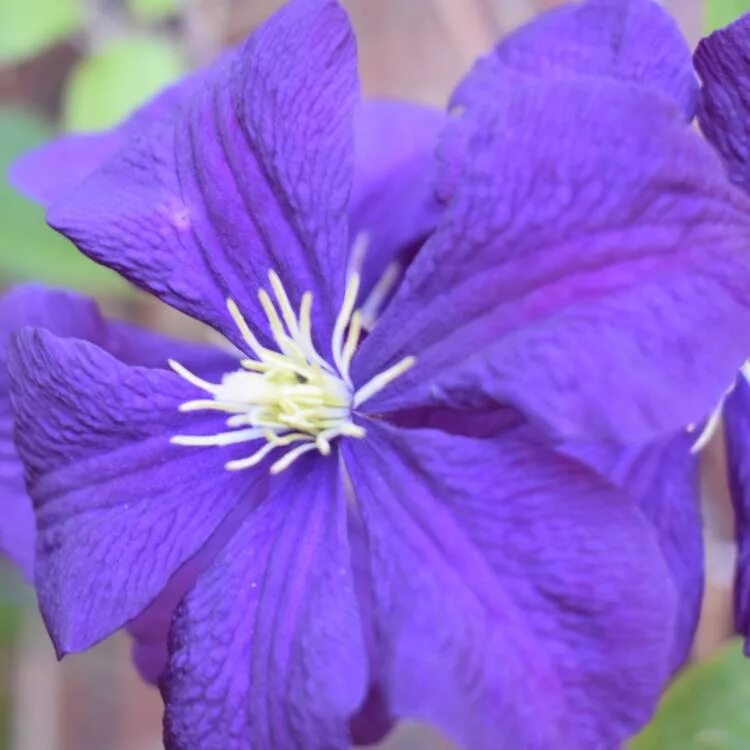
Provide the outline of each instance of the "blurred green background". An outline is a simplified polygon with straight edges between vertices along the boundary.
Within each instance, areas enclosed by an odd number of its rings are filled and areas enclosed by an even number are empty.
[[[157,90],[244,35],[282,0],[0,0],[0,169],[4,176],[16,156],[61,132],[97,130],[115,124]],[[0,750],[146,750],[159,747],[159,694],[139,684],[130,665],[126,640],[116,639],[58,669],[35,611],[33,593],[10,568],[0,565]],[[411,13],[405,14],[403,0],[344,0],[357,26],[365,91],[374,94],[397,94],[439,104],[470,62],[501,34],[541,10],[559,3],[552,0],[409,0]],[[633,750],[750,749],[750,667],[734,640],[716,650],[729,631],[731,573],[716,587],[705,608],[712,632],[696,652],[698,660],[675,681],[652,725],[632,744]],[[28,279],[77,289],[96,296],[107,309],[163,327],[164,312],[133,291],[113,273],[90,262],[44,224],[42,209],[16,194],[3,176],[0,182],[0,289]],[[666,0],[691,41],[750,10],[750,0]],[[391,742],[389,747],[432,748],[448,746],[433,735],[413,728]]]
[[[0,88],[0,166],[4,175],[15,156],[63,131],[87,131],[111,127],[162,86],[179,77],[188,65],[180,44],[178,21],[180,8],[177,0],[129,0],[125,3],[90,4],[81,0],[0,0],[0,64],[6,68]],[[67,242],[46,228],[41,210],[15,193],[4,178],[0,191],[0,278],[5,284],[30,279],[73,287],[96,295],[125,294],[127,289],[112,273],[100,268],[67,247]],[[50,78],[60,82],[56,90],[49,91]]]

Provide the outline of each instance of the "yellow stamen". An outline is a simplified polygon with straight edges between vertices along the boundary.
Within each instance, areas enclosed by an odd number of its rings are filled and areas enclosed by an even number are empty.
[[[198,399],[191,401],[185,402],[179,406],[179,412],[189,412],[203,410],[211,410],[232,413],[236,413],[237,409],[243,406],[238,402],[226,402],[214,401],[206,399]]]
[[[346,286],[343,303],[334,325],[331,348],[335,364],[340,373],[342,369],[341,357],[342,345],[345,330],[351,319],[359,290],[360,282],[359,274],[355,272],[350,277]]]
[[[195,375],[182,365],[174,360],[170,359],[169,358],[168,363],[170,367],[174,372],[193,385],[210,393],[216,393],[219,391],[220,387],[202,379]]]
[[[360,311],[355,311],[352,316],[345,343],[342,352],[340,370],[343,377],[349,386],[351,386],[351,381],[349,372],[351,363],[358,344],[362,329],[362,317]]]
[[[363,329],[367,331],[371,331],[377,320],[382,307],[388,296],[393,289],[402,272],[401,265],[394,260],[386,269],[381,277],[372,289],[361,307],[362,325]]]
[[[223,446],[256,439],[263,436],[263,431],[256,428],[251,428],[244,430],[235,430],[230,432],[220,433],[215,435],[199,436],[175,436],[171,438],[171,442],[176,445],[195,447],[216,446]]]
[[[288,331],[293,336],[299,333],[299,327],[293,309],[279,276],[273,271],[269,271],[269,279],[279,305],[280,310]]]
[[[355,393],[352,406],[357,407],[369,399],[407,371],[415,364],[416,360],[413,356],[407,356],[392,367],[376,375]]]
[[[355,393],[349,371],[363,328],[363,313],[355,308],[360,289],[359,260],[354,259],[341,306],[334,324],[331,341],[332,366],[318,353],[312,338],[312,293],[304,292],[297,315],[278,274],[270,271],[269,280],[273,297],[265,290],[259,290],[258,297],[277,350],[262,346],[232,299],[227,300],[227,308],[249,350],[239,361],[239,369],[224,376],[219,384],[211,383],[195,375],[178,362],[169,361],[173,370],[191,384],[209,394],[210,398],[193,399],[182,404],[179,409],[185,413],[204,409],[229,414],[225,422],[228,431],[210,435],[179,435],[172,438],[173,444],[198,447],[211,446],[223,447],[245,442],[263,441],[250,456],[225,463],[227,470],[235,471],[259,465],[275,448],[288,450],[270,466],[271,473],[280,473],[306,453],[316,450],[323,456],[331,454],[333,441],[340,437],[360,439],[366,436],[366,430],[352,421],[352,411],[414,365],[414,357],[408,357],[373,378]]]
[[[240,332],[243,339],[251,349],[255,355],[262,358],[264,349],[253,334],[233,299],[229,298],[226,303],[229,312]]]
[[[308,443],[297,447],[287,452],[282,458],[278,460],[271,466],[270,471],[271,474],[278,474],[290,466],[298,458],[305,453],[317,449],[315,443]]]
[[[267,443],[250,456],[244,459],[230,461],[225,464],[225,469],[232,471],[240,470],[252,467],[260,463],[276,446],[272,443]]]

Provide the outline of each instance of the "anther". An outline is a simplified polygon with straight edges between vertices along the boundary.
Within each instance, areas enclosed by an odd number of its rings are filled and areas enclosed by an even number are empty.
[[[207,393],[209,397],[187,401],[179,407],[182,412],[205,410],[226,413],[226,430],[213,435],[177,435],[170,441],[178,446],[219,447],[262,441],[250,456],[225,463],[226,470],[237,471],[258,465],[275,449],[287,451],[270,466],[271,474],[281,472],[306,453],[316,450],[323,456],[331,454],[333,440],[340,437],[365,438],[366,430],[352,421],[352,411],[414,365],[414,357],[408,357],[373,378],[354,393],[349,371],[363,328],[362,312],[355,310],[361,282],[357,265],[348,277],[343,301],[332,332],[331,347],[333,365],[326,362],[316,349],[312,336],[312,293],[304,292],[297,313],[278,275],[270,271],[269,281],[273,296],[261,288],[258,297],[277,350],[261,345],[232,299],[227,299],[227,308],[249,352],[239,360],[239,370],[226,374],[217,385],[195,375],[181,364],[170,360],[171,368],[192,385]]]

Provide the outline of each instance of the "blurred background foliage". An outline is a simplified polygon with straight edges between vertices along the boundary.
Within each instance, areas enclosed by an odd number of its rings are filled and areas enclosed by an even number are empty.
[[[184,70],[184,64],[178,50],[172,44],[154,36],[135,36],[115,41],[78,62],[72,70],[66,87],[62,122],[65,129],[72,131],[87,131],[107,128],[119,122],[149,95],[159,90],[179,77]],[[99,96],[92,96],[92,92],[99,92]]]
[[[750,11],[750,0],[704,0],[703,4],[704,8],[705,28],[707,32],[726,25],[730,23],[746,12]]]
[[[94,130],[112,126],[164,85],[209,57],[224,44],[236,41],[282,0],[0,0],[0,227],[0,287],[31,279],[82,290],[121,310],[137,307],[135,293],[111,272],[85,259],[45,225],[42,210],[16,193],[4,177],[14,157],[61,132]],[[145,699],[129,665],[126,642],[104,645],[97,655],[80,657],[85,666],[67,673],[65,688],[49,688],[58,673],[52,671],[52,655],[38,621],[29,619],[31,593],[11,570],[0,566],[0,748],[102,750],[158,747],[159,710],[153,692]],[[371,92],[405,94],[437,102],[470,61],[499,34],[560,0],[408,0],[344,0],[358,28],[365,88]],[[705,611],[719,624],[709,646],[698,647],[696,662],[676,678],[652,724],[631,744],[631,750],[747,750],[750,746],[750,668],[737,641],[715,650],[730,628],[727,600],[732,577],[724,575],[720,604],[708,601]],[[690,42],[750,11],[750,0],[663,0],[684,26]],[[31,721],[44,710],[75,714],[83,710],[75,692],[101,684],[119,708],[107,713],[96,700],[86,715],[87,734],[65,729],[62,738],[41,724],[11,728],[11,712],[30,710]],[[447,747],[433,736],[412,732],[389,746],[407,749]],[[112,697],[112,674],[119,669],[129,685]],[[133,736],[132,715],[150,729]],[[23,658],[33,666],[18,678],[18,665]],[[68,690],[72,684],[74,697],[66,701],[53,693]],[[394,63],[406,59],[400,47],[410,50],[412,66]],[[115,714],[125,723],[118,734],[112,726]],[[29,637],[38,644],[28,652]],[[29,692],[23,686],[31,678]]]
[[[41,209],[16,193],[5,178],[11,161],[19,154],[47,140],[59,131],[90,131],[113,126],[154,93],[176,79],[188,68],[179,37],[179,0],[129,0],[121,2],[78,0],[0,0],[0,63],[6,70],[0,89],[3,103],[0,107],[0,168],[4,176],[0,185],[0,280],[6,284],[31,279],[69,287],[103,296],[128,294],[128,287],[111,272],[95,265],[71,249],[67,242],[46,227]],[[36,97],[34,66],[47,63],[63,79],[53,97]]]
[[[83,6],[79,0],[37,0],[33,3],[10,0],[1,0],[0,5],[0,16],[3,20],[0,30],[0,61],[5,62],[32,57],[50,46],[74,33],[83,23]]]
[[[695,664],[683,672],[664,697],[656,718],[631,745],[630,750],[747,750],[750,746],[750,666],[738,638],[727,643],[708,661]]]

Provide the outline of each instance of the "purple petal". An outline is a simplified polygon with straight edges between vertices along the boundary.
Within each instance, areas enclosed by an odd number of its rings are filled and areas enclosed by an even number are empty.
[[[167,646],[167,639],[164,629],[168,630],[170,620],[150,626],[150,630],[142,635],[134,633],[131,649],[131,657],[136,670],[143,681],[153,685],[157,685],[169,658]],[[168,613],[171,619],[172,610]]]
[[[636,502],[655,529],[677,593],[678,610],[671,663],[674,671],[683,666],[690,654],[700,613],[704,584],[704,566],[702,524],[699,493],[698,456],[690,451],[698,435],[683,433],[646,446],[626,449],[604,446],[569,446],[568,453],[576,456],[601,472]]]
[[[177,308],[216,327],[239,341],[239,335],[226,309],[226,297],[234,297],[250,324],[265,320],[255,291],[266,284],[269,268],[278,271],[292,300],[297,301],[306,289],[317,292],[314,308],[317,318],[330,328],[341,299],[348,249],[347,210],[353,170],[353,118],[358,96],[354,39],[346,15],[334,0],[292,0],[256,32],[241,50],[226,56],[204,75],[203,83],[177,117],[159,122],[139,134],[76,189],[50,208],[49,223],[72,239],[90,257],[109,266]]]
[[[35,539],[35,525],[32,506],[23,482],[23,469],[13,443],[13,421],[7,372],[7,352],[12,333],[19,328],[31,326],[44,328],[58,335],[91,341],[102,347],[126,363],[166,368],[167,357],[174,357],[190,368],[205,372],[228,371],[230,359],[215,348],[169,339],[126,324],[104,320],[93,301],[72,293],[49,289],[36,285],[24,285],[13,289],[0,300],[0,495],[4,510],[0,527],[0,550],[18,565],[27,578],[33,578]]]
[[[739,630],[746,639],[750,638],[750,384],[742,374],[738,379],[737,385],[725,404],[724,421],[728,458],[729,484],[735,512],[736,535],[738,548],[737,572],[735,584],[735,601],[737,624]],[[746,650],[750,654],[750,645],[746,644]]]
[[[127,364],[152,368],[169,369],[168,360],[175,359],[192,371],[210,379],[215,375],[218,380],[223,375],[237,368],[237,358],[218,346],[179,339],[144,329],[124,321],[106,321],[106,337],[101,341],[94,341],[119,360]]]
[[[106,338],[106,324],[100,314],[94,301],[72,292],[49,288],[36,284],[25,284],[16,287],[6,293],[0,300],[0,381],[7,390],[7,348],[12,334],[17,330],[24,327],[40,327],[50,329],[59,336],[81,338],[99,342]]]
[[[244,523],[211,568],[203,574],[178,610],[172,632],[170,669],[164,680],[166,744],[171,748],[201,748],[207,750],[239,750],[243,748],[349,748],[348,719],[364,699],[367,678],[366,662],[347,541],[346,510],[337,460],[303,459],[279,478],[264,502]]]
[[[13,443],[13,419],[7,392],[0,385],[0,501],[2,505],[2,519],[0,523],[0,553],[8,557],[19,569],[28,580],[33,579],[35,536],[35,524],[32,505],[26,493],[23,478],[23,471]]]
[[[62,292],[50,292],[40,287],[26,286],[11,291],[0,300],[0,499],[4,508],[0,525],[0,551],[16,564],[28,579],[33,579],[35,536],[35,524],[32,506],[24,485],[22,466],[13,442],[13,418],[10,400],[10,387],[7,371],[7,350],[12,332],[23,325],[42,325],[54,327],[61,334],[76,334],[86,338],[97,338],[101,332],[101,320],[94,304],[76,295]]]
[[[363,287],[365,291],[372,287],[393,260],[406,265],[410,259],[408,253],[434,229],[441,209],[434,194],[437,175],[435,153],[439,135],[446,123],[446,114],[438,109],[392,100],[362,101],[355,118],[355,168],[353,189],[350,204],[350,236],[355,237],[365,231],[369,239],[363,271]]]
[[[168,443],[171,436],[185,433],[185,415],[178,413],[178,405],[195,397],[195,389],[170,371],[126,366],[88,342],[58,338],[38,329],[25,329],[15,335],[10,358],[11,391],[16,419],[16,445],[26,468],[29,490],[35,504],[38,533],[36,583],[41,610],[59,653],[85,649],[138,615],[166,585],[175,571],[204,545],[224,517],[241,502],[251,508],[253,486],[260,474],[245,471],[240,477],[224,470],[224,461],[238,451],[194,451]],[[223,430],[222,417],[194,417],[188,429],[196,434],[214,434]]]
[[[222,551],[235,532],[238,524],[247,513],[242,505],[227,516],[216,531],[201,549],[178,569],[161,592],[142,613],[128,624],[127,631],[133,638],[133,659],[136,667],[145,681],[156,684],[168,663],[168,636],[175,610],[188,591],[193,588],[199,575],[210,566],[217,554]]]
[[[504,39],[489,57],[482,60],[459,90],[461,98],[468,96],[486,97],[496,78],[503,75],[504,68],[549,80],[583,77],[601,78],[644,87],[678,106],[688,121],[694,116],[698,97],[698,88],[693,68],[690,49],[677,24],[659,4],[650,0],[590,0],[586,2],[570,3],[542,14]]]
[[[395,720],[389,713],[382,687],[383,676],[382,671],[383,662],[373,620],[373,595],[370,571],[369,550],[366,530],[356,509],[352,509],[349,515],[348,536],[354,579],[370,671],[370,685],[367,696],[355,715],[351,717],[350,728],[353,743],[359,745],[369,745],[377,743],[389,733],[395,724]]]
[[[25,154],[12,165],[9,175],[9,181],[21,193],[45,206],[49,205],[87,177],[118,149],[126,140],[126,136],[119,129],[112,131],[79,135],[68,135],[61,137],[32,150]]]
[[[750,242],[750,205],[745,197],[726,182],[723,168],[706,144],[667,107],[647,92],[601,82],[518,80],[514,86],[506,75],[503,95],[458,118],[445,146],[446,174],[443,190],[454,191],[440,227],[417,256],[387,311],[357,354],[353,370],[358,384],[407,355],[416,355],[416,365],[365,405],[373,413],[435,404],[461,409],[509,404],[550,433],[568,439],[607,439],[626,444],[642,442],[701,420],[712,412],[750,347],[750,260],[744,250]]]
[[[433,431],[399,430],[368,421],[366,441],[345,441],[343,449],[370,542],[375,621],[383,660],[384,687],[392,714],[432,722],[463,746],[475,749],[616,747],[648,719],[666,678],[675,606],[664,563],[651,528],[632,503],[582,467],[541,447],[509,437],[479,440]]]
[[[699,108],[699,123],[704,134],[723,158],[732,180],[746,191],[750,190],[750,80],[750,13],[726,28],[716,31],[699,43],[694,58],[695,66],[702,81],[702,87]]]
[[[362,298],[372,289],[392,262],[398,262],[401,268],[407,266],[419,245],[435,227],[440,210],[435,194],[435,147],[447,117],[442,110],[396,100],[374,100],[362,102],[355,115],[355,150],[354,173],[349,220],[349,236],[353,238],[365,233],[368,239],[363,271]],[[64,136],[25,155],[12,168],[11,179],[19,190],[47,206],[63,198],[122,148],[126,148],[129,139],[160,120],[179,117],[182,107],[205,82],[206,72],[201,72],[168,89],[117,128],[105,133]]]

